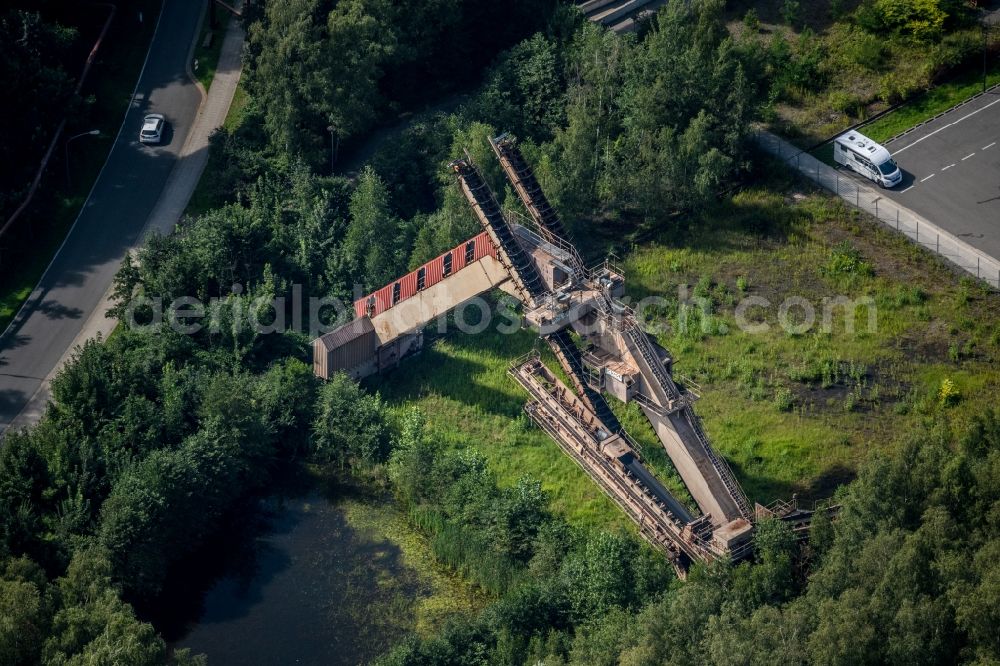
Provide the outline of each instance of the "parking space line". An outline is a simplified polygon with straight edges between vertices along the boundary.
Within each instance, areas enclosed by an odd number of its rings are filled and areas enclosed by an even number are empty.
[[[1000,99],[998,99],[962,117],[957,120],[942,127],[932,132],[895,151],[894,150],[894,155],[904,151],[922,141],[936,134],[941,131],[959,123],[968,118],[1000,102]]]
[[[995,145],[996,145],[996,142],[993,142],[984,147],[980,150],[985,150],[990,148]]]
[[[932,178],[937,174],[931,174],[923,179],[922,178],[920,182],[923,182]]]
[[[942,168],[941,171],[944,171],[951,168],[955,166],[955,163],[952,163]]]
[[[899,192],[901,193],[900,194],[906,193],[908,191],[914,188],[915,186],[916,185],[912,185]]]
[[[976,153],[972,153],[968,155],[964,157],[963,157],[961,161],[964,161],[974,156],[975,154]]]

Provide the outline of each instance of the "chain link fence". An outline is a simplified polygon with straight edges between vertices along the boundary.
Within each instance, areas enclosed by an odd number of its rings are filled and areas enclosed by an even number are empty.
[[[965,271],[993,287],[1000,288],[1000,262],[888,198],[878,189],[861,184],[854,178],[845,174],[769,132],[759,129],[755,136],[759,146],[825,189],[835,193],[846,202],[871,215],[884,224],[924,247],[938,254]]]

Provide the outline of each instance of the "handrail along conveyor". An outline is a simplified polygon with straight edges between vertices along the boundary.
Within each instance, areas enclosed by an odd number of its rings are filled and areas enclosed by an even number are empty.
[[[569,379],[569,388],[543,364],[537,352],[514,362],[508,372],[531,395],[524,411],[559,445],[638,526],[642,536],[664,551],[682,576],[689,562],[744,557],[752,547],[753,522],[763,515],[777,515],[800,529],[810,521],[811,511],[782,505],[754,510],[725,459],[716,454],[692,405],[700,393],[673,371],[673,358],[641,325],[635,311],[620,300],[625,294],[624,275],[610,255],[598,264],[587,267],[511,134],[490,138],[490,144],[525,211],[502,210],[490,186],[467,154],[449,165],[483,232],[355,303],[356,319],[313,341],[314,373],[323,379],[344,371],[356,378],[387,370],[421,347],[426,325],[469,299],[497,288],[511,292],[524,304],[523,321],[540,332]],[[626,433],[604,395],[610,395],[624,403],[637,402],[695,503],[687,506],[672,495],[644,463],[639,445]]]

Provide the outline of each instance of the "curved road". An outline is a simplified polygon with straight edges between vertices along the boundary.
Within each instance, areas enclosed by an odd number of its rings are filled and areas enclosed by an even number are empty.
[[[40,281],[0,341],[0,432],[12,422],[62,357],[108,289],[124,256],[137,242],[173,168],[202,100],[202,94],[186,73],[188,55],[205,6],[205,0],[164,0],[162,11],[136,91],[109,157],[67,238]],[[143,116],[153,112],[165,114],[169,125],[161,146],[143,146],[137,139]]]

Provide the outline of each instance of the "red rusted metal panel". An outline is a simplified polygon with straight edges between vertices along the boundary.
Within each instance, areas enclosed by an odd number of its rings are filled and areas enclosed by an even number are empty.
[[[465,243],[452,250],[453,262],[452,269],[452,273],[458,272],[467,266],[465,259]]]
[[[397,281],[401,286],[400,293],[397,303],[408,299],[417,294],[417,276],[416,271],[400,277]]]
[[[424,267],[426,270],[424,284],[424,288],[428,288],[439,282],[443,279],[443,263],[444,255],[443,255],[427,263]]]
[[[417,293],[418,274],[422,268],[425,272],[423,289],[428,288],[486,256],[496,257],[496,252],[486,232],[483,232],[463,243],[382,288],[354,302],[354,307],[357,318],[368,315],[373,317],[387,310],[397,303],[413,296]],[[444,257],[450,253],[452,257],[452,269],[449,276],[444,276]],[[472,260],[467,262],[467,245],[471,241],[473,248]],[[395,303],[392,301],[395,284],[399,284],[399,296]]]
[[[484,257],[488,255],[496,258],[496,251],[487,233],[483,232],[474,239],[476,244],[476,260]]]

